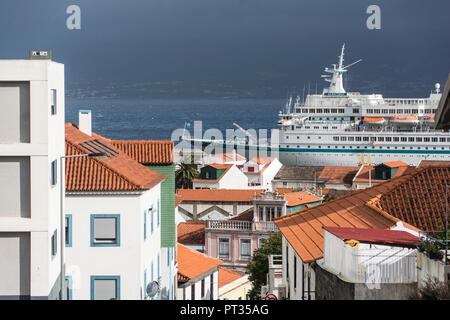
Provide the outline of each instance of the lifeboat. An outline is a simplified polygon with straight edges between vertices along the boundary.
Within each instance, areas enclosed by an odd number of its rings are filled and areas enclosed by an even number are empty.
[[[363,123],[364,122],[367,124],[381,125],[381,124],[385,123],[385,119],[381,117],[364,117],[363,119]]]
[[[429,123],[427,124],[434,123],[435,119],[435,116],[433,115],[432,115],[425,117],[426,118],[422,121],[425,123]]]
[[[398,124],[415,125],[419,123],[418,117],[414,115],[408,115],[404,116],[396,115],[390,118],[390,122],[394,124]]]

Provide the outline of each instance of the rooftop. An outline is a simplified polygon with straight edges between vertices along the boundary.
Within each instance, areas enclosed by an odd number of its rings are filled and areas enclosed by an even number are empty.
[[[284,195],[287,202],[287,206],[291,207],[314,202],[322,201],[322,198],[321,198],[306,191],[298,191],[300,192],[295,192],[285,193]]]
[[[90,136],[80,131],[77,126],[71,123],[66,123],[65,127],[66,151],[66,155],[75,155],[88,154],[98,152],[105,152],[108,156],[98,157],[78,157],[66,159],[66,191],[71,192],[94,191],[138,191],[149,190],[167,178],[168,177],[153,171],[137,162],[121,151],[116,149],[110,144],[108,139],[94,133]]]
[[[403,221],[406,227],[415,230],[438,230],[439,221],[445,221],[445,185],[450,184],[450,167],[438,168],[431,167],[418,170],[400,177],[391,179],[366,189],[357,191],[345,196],[302,211],[277,218],[275,222],[285,237],[304,262],[311,262],[323,257],[323,226],[374,229],[390,229],[399,221]]]
[[[244,275],[241,274],[232,270],[228,269],[224,267],[219,267],[218,269],[219,283],[219,288],[220,288],[244,276]]]
[[[145,165],[165,165],[173,163],[173,153],[174,145],[173,141],[169,140],[111,140],[111,143],[114,147],[123,152],[138,162]]]
[[[379,244],[386,245],[408,247],[415,248],[420,240],[419,238],[407,232],[394,230],[373,229],[351,228],[335,227],[325,226],[324,229],[341,239],[345,241],[348,240],[356,240],[363,243]]]
[[[189,201],[227,202],[253,202],[254,196],[259,194],[264,190],[258,189],[179,189],[177,194],[182,196],[182,202]]]
[[[206,167],[210,166],[218,170],[226,170],[219,175],[216,179],[210,179],[194,178],[193,181],[196,182],[205,182],[212,183],[220,181],[234,165],[232,164],[221,164],[214,163],[204,166]]]
[[[287,165],[283,165],[276,175],[274,180],[302,180],[313,181],[318,178],[324,167],[322,166],[309,166]]]
[[[205,242],[205,233],[206,221],[189,221],[185,222],[180,222],[177,227],[177,232],[178,242],[187,245],[192,244],[203,245]]]
[[[183,245],[178,243],[177,245],[178,271],[179,279],[190,280],[194,279],[201,275],[210,271],[218,267],[223,261],[210,257],[197,251],[191,249]]]
[[[318,177],[318,179],[323,180],[328,184],[344,184],[351,185],[354,177],[358,171],[359,167],[334,166],[333,166],[325,166]]]

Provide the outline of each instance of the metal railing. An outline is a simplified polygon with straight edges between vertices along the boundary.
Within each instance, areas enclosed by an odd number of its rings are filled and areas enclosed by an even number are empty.
[[[257,222],[245,221],[231,220],[207,220],[206,229],[215,230],[240,231],[245,231],[252,232],[250,231],[271,232],[277,232],[278,228],[273,221]]]

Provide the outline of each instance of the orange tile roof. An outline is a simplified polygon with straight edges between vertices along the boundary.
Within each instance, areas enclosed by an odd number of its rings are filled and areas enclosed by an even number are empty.
[[[445,167],[450,166],[450,161],[431,160],[421,160],[418,165],[417,168],[432,167]]]
[[[318,178],[320,180],[325,180],[325,183],[330,184],[352,184],[352,180],[355,175],[358,171],[359,167],[334,166],[333,166],[325,166],[321,172]]]
[[[244,276],[244,275],[241,274],[232,270],[228,269],[224,267],[219,267],[218,270],[218,274],[219,282],[218,287],[220,288]]]
[[[387,162],[384,162],[383,164],[389,167],[394,168],[403,167],[407,167],[408,165],[408,164],[402,161],[391,161]]]
[[[320,201],[323,199],[310,193],[306,191],[299,191],[301,192],[296,192],[286,193],[285,195],[285,199],[287,202],[287,206],[291,207],[309,203],[314,202]]]
[[[207,272],[218,267],[223,261],[210,257],[197,251],[191,249],[181,244],[177,243],[178,273],[181,277],[190,280],[194,279]]]
[[[255,157],[251,159],[251,161],[256,162],[258,164],[268,164],[272,162],[275,158],[271,157]]]
[[[276,187],[275,192],[281,195],[288,193],[292,193],[293,192],[302,191],[298,188],[277,188]]]
[[[106,151],[109,156],[99,157],[79,157],[66,159],[66,191],[70,192],[91,191],[136,191],[149,190],[167,178],[167,176],[157,173],[140,164],[125,154],[115,149],[109,142],[109,140],[95,134],[91,136],[87,135],[79,130],[77,126],[71,123],[65,124],[66,155],[73,155],[88,154],[94,152]]]
[[[206,221],[189,221],[187,222],[182,222],[178,224],[177,228],[177,232],[178,242],[184,244],[205,244],[205,235]]]
[[[364,165],[354,178],[353,182],[369,182],[369,170],[370,172],[370,181],[374,183],[379,183],[384,181],[386,180],[376,180],[375,177],[375,167],[370,165]],[[405,163],[406,165],[407,166],[403,166],[389,165],[388,166],[392,168],[398,168],[393,177],[394,178],[399,177],[407,173],[409,173],[415,170],[415,168]],[[397,162],[401,162],[403,161],[399,161]],[[386,166],[386,163],[382,163],[385,164]]]
[[[277,218],[275,222],[282,233],[303,261],[307,263],[317,260],[323,256],[323,226],[330,226],[359,228],[388,229],[392,228],[396,222],[403,221],[405,226],[414,230],[436,230],[439,219],[444,222],[445,204],[445,185],[450,183],[450,167],[444,168],[428,168],[412,172],[399,177],[388,180],[367,189],[356,191],[348,195],[303,211]]]
[[[201,201],[224,202],[252,202],[255,194],[258,195],[264,190],[260,189],[179,189],[177,194],[182,195],[182,202],[187,201]]]
[[[114,147],[123,152],[138,162],[142,164],[149,165],[157,165],[172,164],[174,160],[173,159],[173,153],[174,145],[173,141],[169,140],[111,140],[111,143]]]
[[[175,207],[177,207],[181,204],[182,200],[182,196],[179,194],[175,194]]]

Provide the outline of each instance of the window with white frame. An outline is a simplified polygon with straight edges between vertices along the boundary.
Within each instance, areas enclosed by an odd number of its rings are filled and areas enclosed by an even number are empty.
[[[219,238],[218,241],[218,257],[219,259],[228,260],[230,259],[230,239],[228,238]]]
[[[250,260],[251,256],[251,239],[249,238],[242,238],[239,240],[240,244],[240,259],[243,260]]]
[[[263,243],[267,241],[267,238],[259,238],[258,241],[258,248],[262,248],[263,244]]]

